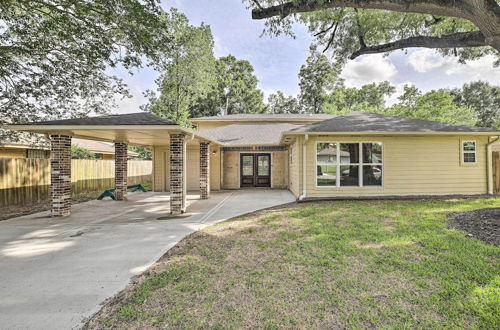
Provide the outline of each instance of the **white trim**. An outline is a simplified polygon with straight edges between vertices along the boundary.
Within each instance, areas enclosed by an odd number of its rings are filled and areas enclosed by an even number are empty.
[[[380,141],[315,141],[315,147],[314,145],[315,155],[314,169],[315,173],[315,188],[320,189],[351,189],[355,188],[376,189],[384,188],[385,172],[385,155],[384,148],[385,150],[384,142]],[[336,185],[318,186],[317,173],[317,147],[318,143],[336,144],[336,163],[331,166],[336,166]],[[359,146],[359,163],[342,164],[340,156],[340,143],[357,143]],[[380,143],[382,147],[381,159],[382,163],[363,163],[363,152],[362,154],[363,143]],[[358,186],[341,186],[339,175],[341,166],[351,166],[349,165],[358,166]],[[382,177],[381,181],[381,185],[371,185],[367,186],[363,185],[363,166],[381,166],[381,173]]]
[[[302,148],[302,193],[299,197],[299,200],[304,200],[307,196],[307,148],[307,144],[309,140],[309,135],[306,133],[304,137]]]
[[[156,167],[155,160],[155,149],[153,146],[152,151],[152,173],[151,186],[152,184],[151,191],[155,192],[155,178],[156,174],[155,165]]]
[[[460,161],[462,166],[471,166],[476,165],[478,164],[477,153],[477,141],[475,140],[462,140],[461,138],[460,143]],[[464,157],[465,153],[470,154],[474,153],[474,162],[465,162]],[[464,144],[469,142],[474,144],[474,151],[465,151],[464,148]]]
[[[298,136],[306,134],[313,136],[321,135],[332,136],[347,136],[351,137],[374,136],[383,137],[406,136],[484,136],[495,137],[500,135],[500,131],[484,132],[391,132],[387,131],[383,132],[379,131],[366,131],[360,132],[346,131],[344,132],[283,132],[282,131],[279,144],[289,144],[285,142],[285,136],[291,137]]]
[[[486,164],[487,168],[487,193],[491,195],[493,195],[494,191],[493,168],[493,162],[492,155],[493,157],[492,149],[492,145],[500,140],[500,136],[497,136],[492,142],[488,137],[488,140],[486,146],[486,154],[487,160]]]

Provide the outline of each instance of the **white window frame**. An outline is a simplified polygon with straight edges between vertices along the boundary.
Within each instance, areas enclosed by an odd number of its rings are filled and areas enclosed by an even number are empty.
[[[385,174],[384,143],[381,141],[316,141],[314,146],[315,164],[314,168],[315,178],[315,188],[324,189],[338,188],[343,189],[356,188],[356,187],[360,188],[377,189],[384,187]],[[318,143],[336,144],[336,156],[337,162],[332,166],[336,166],[336,185],[320,186],[318,184],[317,175],[318,159],[317,161]],[[353,144],[358,143],[359,147],[359,163],[354,163],[342,164],[340,158],[340,143],[349,143]],[[341,186],[340,183],[339,172],[340,174],[340,166],[348,166],[351,165],[358,166],[358,176],[359,184],[356,186]],[[381,160],[383,161],[380,163],[363,163],[363,153],[362,149],[364,143],[380,143],[382,147]],[[375,186],[376,185],[364,186],[363,183],[363,166],[382,166],[382,176],[381,185]]]
[[[474,140],[461,140],[460,143],[461,164],[464,165],[475,165],[478,163],[477,156],[477,142]],[[464,147],[465,143],[474,143],[474,151],[468,151],[464,150]],[[465,161],[465,157],[464,156],[466,153],[469,154],[473,153],[474,155],[474,162]]]

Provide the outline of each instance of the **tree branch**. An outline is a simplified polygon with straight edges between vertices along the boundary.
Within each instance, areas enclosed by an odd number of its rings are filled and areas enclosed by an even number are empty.
[[[315,34],[314,33],[314,37],[316,37],[322,34],[324,34],[331,30],[335,26],[336,22],[334,21],[328,28],[319,32]]]
[[[335,25],[335,27],[332,33],[328,43],[324,50],[323,51],[324,54],[329,48],[333,42],[334,39],[336,34],[337,29],[339,25],[339,23],[338,21]]]
[[[350,56],[350,59],[354,59],[361,55],[370,54],[382,53],[400,49],[417,47],[430,48],[456,48],[477,47],[488,46],[484,36],[481,31],[473,31],[471,32],[461,32],[448,35],[444,35],[440,37],[424,36],[412,37],[380,45],[364,47],[363,46],[357,51]]]
[[[273,6],[265,8],[253,8],[252,13],[252,19],[263,19],[278,16],[285,17],[291,14],[316,11],[331,8],[343,8],[378,9],[402,12],[428,14],[442,16],[451,16],[465,18],[469,18],[466,11],[462,8],[466,7],[463,0],[362,0],[327,0],[319,2],[313,2],[309,0],[299,0],[297,1],[290,1],[283,4]]]

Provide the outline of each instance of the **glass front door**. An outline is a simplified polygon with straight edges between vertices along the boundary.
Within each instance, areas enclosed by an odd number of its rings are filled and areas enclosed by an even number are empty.
[[[241,158],[240,162],[241,166],[241,172],[240,187],[270,187],[271,183],[270,176],[271,157],[270,154],[263,154],[258,153],[254,154],[241,154]]]

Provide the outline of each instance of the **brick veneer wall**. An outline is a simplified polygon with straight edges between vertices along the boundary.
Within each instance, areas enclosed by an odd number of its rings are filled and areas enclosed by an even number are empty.
[[[200,142],[200,199],[206,199],[209,197],[210,193],[209,167],[210,159],[209,160],[210,152],[210,144],[206,142]]]
[[[71,137],[64,135],[51,135],[51,187],[52,209],[52,216],[66,216],[70,215],[71,199]]]
[[[115,143],[115,196],[116,200],[123,200],[127,193],[127,164],[128,154],[127,150],[128,146],[124,143]]]
[[[183,213],[185,210],[185,173],[184,169],[185,155],[185,134],[171,134],[170,137],[170,204],[171,214],[175,215]]]

